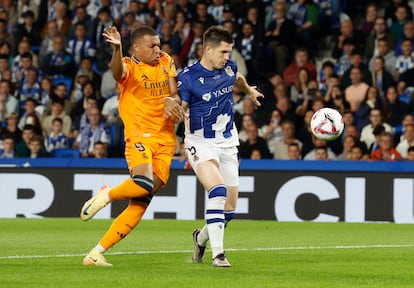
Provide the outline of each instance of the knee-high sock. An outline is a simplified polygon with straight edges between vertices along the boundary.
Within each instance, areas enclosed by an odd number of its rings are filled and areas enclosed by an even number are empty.
[[[224,240],[224,207],[226,199],[226,195],[227,191],[226,186],[222,185],[218,185],[210,189],[208,193],[208,201],[206,213],[206,220],[207,226],[213,258],[219,254],[224,252],[223,244]]]
[[[98,244],[106,250],[113,246],[128,235],[140,221],[149,204],[144,201],[131,200],[125,210],[115,219],[110,227],[106,233],[102,238]]]
[[[202,246],[206,246],[209,239],[207,225],[204,225],[201,229],[200,233],[198,235],[197,239],[198,245]],[[225,223],[225,228],[226,228],[228,223],[234,218],[235,212],[234,210],[226,210],[224,211]]]
[[[145,189],[143,185],[137,185],[136,181],[135,183],[133,179],[134,178],[129,178],[125,180],[125,181],[118,185],[113,187],[109,192],[109,198],[111,201],[116,200],[122,200],[134,198],[144,197],[149,195],[151,191],[151,190],[148,191],[149,188]]]

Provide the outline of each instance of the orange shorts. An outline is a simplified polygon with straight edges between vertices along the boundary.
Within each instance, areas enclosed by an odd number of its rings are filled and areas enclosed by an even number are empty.
[[[170,174],[170,169],[172,158],[173,158],[176,146],[174,145],[164,145],[144,139],[138,140],[140,139],[127,139],[126,143],[125,152],[125,156],[130,172],[132,168],[142,164],[152,163],[153,173],[158,176],[163,183],[166,184],[169,178]]]

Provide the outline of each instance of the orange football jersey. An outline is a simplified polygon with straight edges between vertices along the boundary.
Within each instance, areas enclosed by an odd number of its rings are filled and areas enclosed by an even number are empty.
[[[164,98],[170,96],[169,81],[169,77],[176,77],[176,69],[173,61],[168,54],[161,52],[161,56],[159,62],[156,66],[151,66],[143,63],[134,57],[123,57],[123,61],[127,68],[127,73],[124,78],[120,79],[118,82],[120,89],[119,108],[119,112],[125,128],[125,139],[141,139],[143,138],[167,145],[174,145],[176,140],[175,137],[175,126],[173,117],[164,118]]]

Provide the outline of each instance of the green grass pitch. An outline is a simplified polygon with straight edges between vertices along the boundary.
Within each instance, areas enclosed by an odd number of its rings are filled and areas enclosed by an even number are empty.
[[[211,250],[207,251],[205,264],[191,264],[192,239],[190,234],[194,228],[202,225],[204,221],[145,220],[126,238],[106,253],[106,258],[115,267],[85,267],[81,265],[82,258],[96,243],[110,224],[110,220],[93,220],[86,222],[76,219],[0,219],[0,287],[157,287],[287,287],[414,287],[414,225],[376,223],[357,224],[343,223],[284,223],[273,221],[233,221],[226,230],[225,241],[226,253],[233,268],[216,268],[211,266]]]

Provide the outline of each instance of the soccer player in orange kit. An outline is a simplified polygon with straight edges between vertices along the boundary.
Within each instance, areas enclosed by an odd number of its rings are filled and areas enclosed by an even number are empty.
[[[125,155],[131,177],[115,187],[103,186],[100,191],[83,205],[80,214],[80,218],[85,221],[89,220],[100,210],[112,201],[129,199],[129,204],[121,214],[115,219],[107,232],[83,260],[83,265],[100,266],[113,266],[104,259],[103,253],[128,235],[140,221],[154,194],[167,183],[170,173],[170,166],[176,146],[175,129],[174,121],[182,121],[186,115],[180,105],[181,100],[177,93],[176,74],[175,66],[171,57],[160,49],[160,38],[156,31],[150,27],[144,26],[135,29],[131,35],[131,57],[122,57],[121,36],[116,27],[111,26],[102,33],[106,41],[112,45],[113,51],[110,67],[120,88],[119,109],[120,115],[124,124],[125,142]]]

